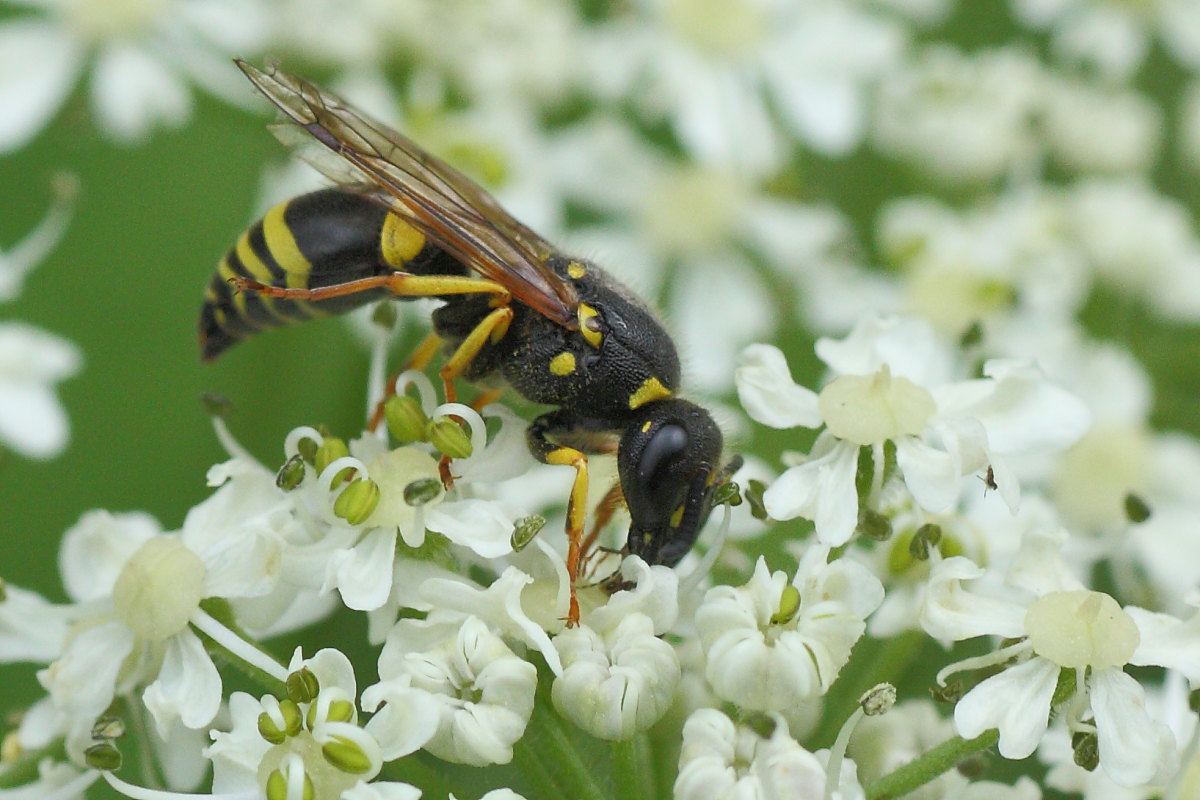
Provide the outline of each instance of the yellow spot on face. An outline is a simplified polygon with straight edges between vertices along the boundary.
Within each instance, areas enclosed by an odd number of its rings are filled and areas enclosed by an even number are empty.
[[[649,402],[671,397],[671,392],[655,377],[650,377],[629,397],[629,407],[632,411]]]
[[[593,321],[598,315],[595,309],[581,302],[577,311],[577,316],[580,327],[580,332],[582,336],[589,345],[594,348],[599,348],[603,337],[599,330],[597,330],[598,321]]]
[[[576,367],[576,360],[574,354],[568,351],[564,351],[550,360],[549,367],[552,374],[559,376],[565,376],[574,372]]]
[[[669,521],[670,527],[677,528],[681,524],[684,513],[685,506],[682,504],[676,508]]]
[[[641,432],[644,433],[648,432],[652,426],[652,421],[646,421],[641,428]]]
[[[311,263],[302,252],[285,220],[285,213],[289,203],[282,203],[269,210],[262,220],[264,239],[271,254],[279,266],[286,274],[287,287],[292,288],[307,288],[308,278],[311,271]]]
[[[415,228],[394,214],[389,214],[385,219],[381,235],[381,252],[387,264],[396,269],[403,269],[405,265],[420,253],[425,243],[425,237]]]
[[[586,273],[586,268],[578,262],[572,260],[567,267],[567,274],[573,279],[581,279]]]

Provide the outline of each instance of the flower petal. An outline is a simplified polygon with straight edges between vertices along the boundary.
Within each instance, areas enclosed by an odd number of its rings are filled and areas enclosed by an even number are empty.
[[[1101,768],[1117,783],[1124,786],[1134,786],[1150,782],[1172,765],[1176,752],[1174,736],[1166,726],[1150,717],[1145,706],[1145,691],[1139,683],[1119,669],[1112,668],[1095,671],[1090,677],[1091,706],[1095,716]]]
[[[998,728],[1000,735],[998,749],[1005,758],[1020,759],[1031,755],[1047,728],[1051,701],[1059,674],[1059,668],[1047,659],[1034,657],[1024,663],[1008,669],[980,683],[964,696],[955,707],[954,719],[959,735],[966,739],[973,739],[989,729]]]
[[[222,695],[222,682],[219,674],[198,636],[189,630],[168,638],[165,656],[158,677],[144,690],[143,699],[147,708],[154,717],[159,734],[165,739],[170,735],[172,722],[177,719],[186,727],[196,729],[206,727],[219,711]]]
[[[822,422],[817,403],[817,395],[811,390],[798,385],[792,380],[785,357],[779,349],[771,345],[753,344],[742,350],[735,378],[740,402],[752,419],[762,424],[781,429],[796,427],[819,428]]]

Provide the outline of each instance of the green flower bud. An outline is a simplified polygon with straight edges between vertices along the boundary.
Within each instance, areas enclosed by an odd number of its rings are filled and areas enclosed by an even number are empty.
[[[775,718],[768,714],[760,712],[753,712],[745,717],[743,723],[762,739],[770,739],[774,734],[777,727],[777,722]]]
[[[119,738],[125,734],[125,725],[122,719],[118,717],[105,715],[99,718],[94,723],[91,732],[92,739],[109,740]]]
[[[290,699],[285,699],[279,702],[279,708],[284,720],[284,725],[281,729],[267,712],[261,713],[257,720],[258,731],[265,740],[272,744],[281,744],[287,737],[299,734],[302,729],[302,716],[298,705]]]
[[[232,402],[224,396],[218,393],[209,392],[202,395],[201,400],[206,412],[213,417],[224,417],[233,407]]]
[[[955,705],[964,696],[965,692],[963,684],[960,680],[955,680],[950,682],[944,687],[935,685],[929,689],[931,698],[935,701]]]
[[[1151,515],[1151,509],[1144,499],[1138,495],[1133,493],[1129,493],[1125,495],[1124,504],[1124,509],[1127,519],[1131,522],[1135,524],[1141,523],[1147,521]]]
[[[430,422],[427,428],[427,437],[429,442],[433,444],[435,448],[450,458],[468,458],[472,453],[472,445],[469,435],[463,429],[461,425],[448,416],[444,416]]]
[[[1074,760],[1077,765],[1090,772],[1095,770],[1099,764],[1098,736],[1095,732],[1078,731],[1072,737],[1072,745]]]
[[[322,746],[322,754],[330,764],[341,771],[353,774],[363,774],[369,771],[372,765],[368,756],[356,743],[343,737],[334,736],[331,740]]]
[[[865,537],[875,541],[886,541],[893,533],[890,518],[878,512],[868,509],[860,509],[857,532]]]
[[[398,317],[396,308],[394,304],[388,301],[384,301],[376,305],[371,317],[374,324],[386,330],[391,330],[395,326]]]
[[[354,705],[350,701],[342,700],[337,700],[330,703],[327,712],[326,721],[337,722],[349,722],[353,720],[355,711]],[[317,724],[318,703],[314,702],[307,708],[306,725],[309,730],[313,730]]]
[[[307,464],[315,464],[316,453],[319,446],[314,439],[305,437],[300,439],[297,445],[298,454]]]
[[[120,768],[122,763],[122,758],[118,749],[108,741],[89,746],[84,752],[85,762],[89,767],[102,771],[114,771]]]
[[[884,714],[896,704],[897,694],[895,686],[889,683],[880,683],[870,689],[859,698],[859,704],[866,716],[876,716]]]
[[[518,552],[528,545],[546,524],[545,517],[535,514],[518,519],[515,523],[510,543],[514,551]]]
[[[389,432],[398,444],[405,444],[425,440],[429,419],[416,398],[405,395],[393,395],[384,402],[384,413]]]
[[[733,481],[728,481],[718,486],[713,493],[712,504],[714,508],[724,505],[728,505],[731,507],[736,507],[741,505],[743,501],[738,484]]]
[[[942,531],[939,525],[928,523],[918,528],[909,545],[909,555],[916,561],[927,561],[932,550],[937,547],[942,537]]]
[[[278,471],[276,477],[276,486],[284,491],[291,491],[299,486],[304,479],[306,472],[304,461],[300,454],[295,454]]]
[[[276,769],[267,778],[265,795],[267,800],[287,800],[287,793],[288,783],[287,779],[280,770]],[[305,774],[302,793],[302,800],[313,800],[315,793],[311,779]]]
[[[984,336],[984,329],[982,324],[979,320],[975,320],[964,330],[960,336],[959,343],[961,349],[966,350],[977,347],[982,343]]]
[[[763,495],[766,489],[765,483],[754,479],[750,479],[747,484],[744,496],[750,506],[752,516],[756,519],[763,521],[767,520],[769,516],[765,508],[763,500]]]
[[[327,437],[316,450],[314,461],[315,468],[319,474],[333,462],[338,459],[349,455],[349,450],[344,440],[336,437]],[[330,486],[336,486],[350,477],[351,469],[347,468],[336,475]]]
[[[312,701],[318,694],[320,687],[317,677],[309,668],[305,667],[297,671],[290,673],[286,680],[286,689],[288,698],[296,703],[307,703]]]
[[[286,732],[278,727],[275,722],[267,712],[261,712],[257,719],[257,728],[260,735],[264,740],[273,745],[277,745],[282,743],[286,740],[287,736]]]
[[[335,500],[333,508],[335,515],[343,519],[351,525],[359,525],[366,521],[375,510],[379,503],[381,494],[378,484],[369,479],[358,479],[350,483]]]
[[[435,478],[424,478],[408,483],[404,488],[403,495],[405,504],[415,507],[422,506],[438,498],[444,490],[441,481]]]
[[[785,586],[781,596],[779,609],[770,619],[770,624],[777,625],[785,624],[793,619],[800,609],[801,601],[799,590],[791,584]]]

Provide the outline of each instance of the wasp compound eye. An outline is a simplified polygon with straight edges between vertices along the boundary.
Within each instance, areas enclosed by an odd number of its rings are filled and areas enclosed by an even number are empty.
[[[643,450],[638,463],[637,476],[638,488],[646,492],[651,500],[668,501],[673,498],[662,495],[670,493],[672,489],[680,488],[671,485],[670,465],[687,447],[689,439],[687,432],[681,425],[668,424],[660,427],[654,432]]]
[[[713,487],[714,464],[719,462],[722,445],[721,433],[707,411],[687,401],[672,399],[647,404],[623,436],[618,456],[618,464],[624,495],[632,518],[627,545],[629,552],[640,556],[649,563],[673,566],[690,549],[709,514]]]

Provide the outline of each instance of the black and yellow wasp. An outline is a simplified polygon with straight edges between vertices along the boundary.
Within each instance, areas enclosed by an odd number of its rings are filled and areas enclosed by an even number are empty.
[[[200,316],[200,347],[206,361],[256,331],[355,308],[383,297],[433,297],[445,302],[433,312],[433,335],[420,350],[432,357],[440,340],[450,354],[440,372],[449,399],[454,397],[453,379],[506,383],[530,401],[559,407],[534,419],[526,436],[531,453],[542,462],[574,467],[576,476],[568,503],[568,571],[573,585],[580,570],[588,481],[587,453],[617,450],[620,492],[632,518],[625,549],[652,564],[674,565],[690,550],[710,512],[714,490],[728,479],[740,460],[721,466],[722,434],[702,407],[677,397],[682,372],[675,346],[655,315],[632,293],[595,264],[564,255],[504,211],[481,187],[399,134],[310,83],[272,68],[264,71],[240,61],[237,65],[292,124],[277,126],[276,135],[338,185],[274,206],[237,241],[209,282]],[[572,587],[568,624],[578,623],[579,611]]]

